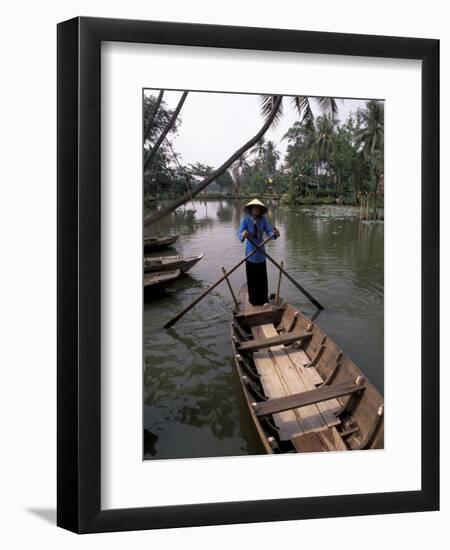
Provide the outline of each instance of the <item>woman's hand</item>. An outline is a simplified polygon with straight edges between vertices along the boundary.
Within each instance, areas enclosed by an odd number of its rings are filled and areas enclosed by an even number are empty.
[[[242,234],[242,240],[246,239],[248,236],[249,235],[248,230],[245,229],[242,233],[241,236]]]
[[[276,238],[280,237],[280,233],[278,229],[276,228],[274,228],[274,234]]]

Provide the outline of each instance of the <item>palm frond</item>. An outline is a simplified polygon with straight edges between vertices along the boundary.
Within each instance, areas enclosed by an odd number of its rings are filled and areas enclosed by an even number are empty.
[[[261,114],[266,121],[271,114],[273,110],[276,100],[280,96],[266,95],[262,95],[260,98],[260,102]],[[282,100],[278,106],[273,121],[273,125],[276,126],[279,122],[283,115],[283,111]]]
[[[321,110],[323,115],[331,115],[332,120],[336,120],[338,109],[336,99],[332,97],[318,97],[317,101]]]
[[[266,146],[266,140],[264,136],[262,136],[250,150],[249,153],[255,156],[259,159],[263,157],[264,155],[265,150]]]
[[[293,96],[291,99],[301,118],[301,124],[311,128],[313,123],[314,117],[311,107],[309,99],[307,96]]]

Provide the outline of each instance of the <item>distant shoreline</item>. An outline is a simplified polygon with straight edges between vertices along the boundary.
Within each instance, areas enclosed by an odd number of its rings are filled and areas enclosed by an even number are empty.
[[[302,202],[287,202],[280,196],[259,196],[269,205],[272,199],[277,203],[277,207],[296,208],[345,208],[350,209],[354,212],[354,216],[359,218],[362,221],[373,221],[384,222],[384,208],[380,205],[377,218],[372,215],[366,217],[362,215],[361,205],[348,202],[340,203],[336,203],[332,197],[318,198],[311,198],[311,201],[306,200]],[[211,201],[245,201],[255,197],[252,195],[242,195],[238,198],[234,196],[225,196],[213,194],[209,194],[206,196],[196,196],[192,202],[203,203]],[[156,201],[151,203],[153,205],[147,209],[149,213],[153,210],[156,205]]]

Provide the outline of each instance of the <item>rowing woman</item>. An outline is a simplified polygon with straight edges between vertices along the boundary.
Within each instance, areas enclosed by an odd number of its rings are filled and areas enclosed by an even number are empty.
[[[267,211],[266,206],[259,199],[254,199],[244,206],[244,211],[246,215],[241,222],[238,231],[238,237],[241,241],[249,237],[259,246],[263,241],[264,233],[275,238],[280,236],[279,231],[270,224],[264,215]],[[246,271],[249,300],[253,306],[262,305],[268,302],[268,283],[267,276],[266,257],[262,251],[264,248],[258,250],[246,260]],[[255,248],[248,239],[246,240],[245,255],[249,254]]]

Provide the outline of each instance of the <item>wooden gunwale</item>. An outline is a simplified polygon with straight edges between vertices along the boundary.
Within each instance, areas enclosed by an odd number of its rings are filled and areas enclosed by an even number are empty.
[[[185,273],[203,258],[204,254],[202,254],[195,256],[168,256],[144,258],[144,273],[171,271],[178,269]]]
[[[299,404],[306,403],[306,408],[311,405],[308,400],[317,398],[317,407],[325,423],[316,429],[307,429],[290,438],[294,452],[305,452],[360,449],[366,440],[371,444],[366,448],[383,448],[383,415],[379,416],[380,407],[384,407],[383,398],[351,360],[318,326],[291,305],[284,302],[281,323],[267,324],[267,314],[275,305],[258,306],[253,313],[245,292],[242,288],[239,296],[240,308],[234,310],[231,330],[233,351],[237,370],[251,416],[263,444],[267,452],[286,452],[286,439],[275,437],[265,429],[266,419],[275,419],[279,413],[275,405],[272,412],[268,403],[276,404],[276,400],[262,400],[254,397],[246,386],[246,374],[238,359],[242,352],[257,370],[254,360],[260,354],[275,361],[283,360],[284,369],[288,368],[289,360],[293,369],[301,369],[299,376],[307,371],[314,375],[309,381],[310,387],[298,392],[291,390],[278,398],[281,404],[297,399]],[[299,334],[312,333],[311,337],[295,345],[302,346],[298,350],[283,345],[283,338],[277,339],[275,335],[287,337],[285,343],[289,343],[290,333],[295,331]],[[265,351],[256,351],[263,338],[276,345],[268,346]],[[262,384],[260,391],[267,398],[264,386],[264,376],[253,377]],[[319,399],[328,392],[333,396],[333,403]],[[267,410],[269,414],[258,417],[258,411]],[[336,416],[336,423],[331,420],[331,410]],[[262,324],[255,324],[259,314]],[[253,317],[252,323],[245,322]],[[270,423],[277,426],[277,421]],[[244,339],[243,334],[249,334]],[[256,345],[251,345],[256,339]]]
[[[170,246],[175,243],[179,236],[180,235],[170,235],[165,237],[144,237],[143,248],[144,246],[144,251],[150,251],[159,250]]]
[[[245,374],[239,362],[238,357],[239,355],[233,340],[234,332],[233,326],[231,326],[232,348],[236,367],[239,377],[240,382],[247,405],[249,411],[251,416],[259,437],[262,443],[267,454],[273,454],[273,450],[271,446],[267,436],[262,427],[260,422],[257,417],[253,409],[252,404],[253,400],[248,391],[245,384]]]
[[[144,289],[153,288],[170,282],[176,279],[181,276],[181,272],[178,268],[178,270],[162,272],[152,272],[144,275]]]

